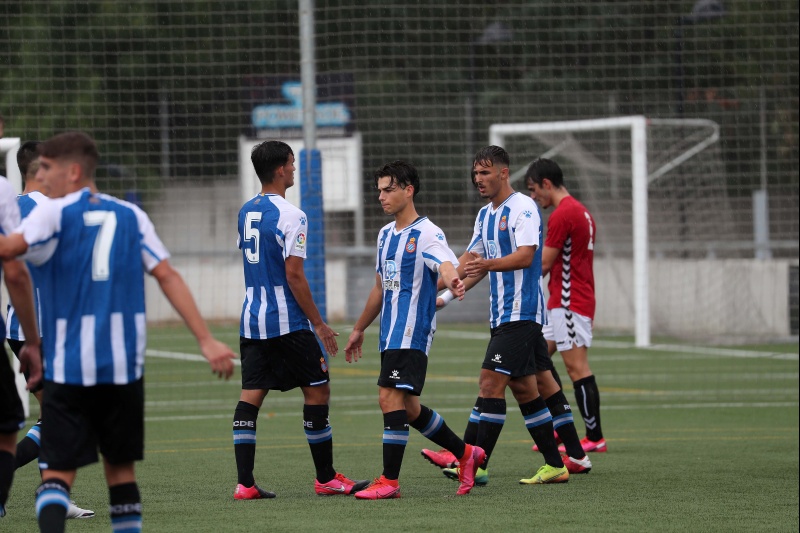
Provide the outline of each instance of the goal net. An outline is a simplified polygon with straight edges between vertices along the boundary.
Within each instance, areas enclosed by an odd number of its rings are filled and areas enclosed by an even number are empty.
[[[596,250],[599,324],[614,329],[625,329],[626,316],[633,318],[637,346],[650,345],[651,326],[668,307],[650,305],[654,286],[661,287],[660,264],[651,265],[651,258],[662,262],[702,260],[737,256],[737,240],[743,235],[743,227],[735,220],[726,189],[724,169],[718,148],[719,128],[715,122],[703,119],[647,119],[641,116],[520,124],[495,124],[490,129],[490,142],[506,147],[519,165],[511,171],[517,190],[524,190],[524,174],[530,161],[540,156],[556,160],[563,169],[568,190],[588,207],[597,223],[598,235]],[[682,303],[695,301],[704,297],[702,291]],[[674,292],[683,284],[678,280],[676,286],[668,289]]]

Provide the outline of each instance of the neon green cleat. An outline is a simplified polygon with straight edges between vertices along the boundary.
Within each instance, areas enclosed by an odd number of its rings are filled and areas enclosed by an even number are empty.
[[[537,484],[560,483],[568,482],[569,478],[569,473],[566,467],[557,468],[546,464],[540,468],[532,478],[522,479],[518,482],[521,484]]]
[[[475,486],[486,486],[489,480],[488,469],[481,468],[479,467],[475,475]],[[458,480],[458,468],[448,468],[442,470],[443,474],[447,477],[454,480]]]

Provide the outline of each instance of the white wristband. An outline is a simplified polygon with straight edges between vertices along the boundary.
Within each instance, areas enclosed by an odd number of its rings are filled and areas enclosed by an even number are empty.
[[[442,306],[445,306],[450,302],[453,300],[454,296],[452,292],[448,289],[449,290],[446,290],[438,297],[442,299],[444,305]]]

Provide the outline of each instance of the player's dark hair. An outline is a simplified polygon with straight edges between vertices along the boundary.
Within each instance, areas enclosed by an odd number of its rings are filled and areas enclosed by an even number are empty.
[[[262,184],[268,184],[272,183],[276,170],[281,167],[287,164],[290,156],[295,156],[290,146],[282,141],[271,140],[260,143],[251,150],[251,161],[255,171],[259,179]]]
[[[420,185],[419,176],[415,167],[409,163],[401,160],[398,160],[384,165],[375,171],[374,176],[374,180],[376,187],[379,179],[387,176],[391,178],[391,183],[396,185],[404,189],[409,185],[413,187],[414,191],[414,197],[420,192]]]
[[[564,185],[563,178],[563,174],[561,169],[557,163],[549,159],[544,158],[540,158],[533,161],[528,168],[525,175],[526,179],[541,186],[544,179],[549,179],[555,188],[560,188]]]
[[[99,154],[97,146],[94,140],[88,135],[82,132],[74,131],[58,134],[43,142],[38,145],[38,155],[53,159],[71,159],[80,164],[86,177],[93,178],[94,173],[99,159]]]
[[[501,147],[494,145],[489,145],[479,150],[474,157],[472,167],[474,171],[475,164],[480,164],[484,166],[503,166],[508,167],[510,164],[510,157],[506,150]],[[475,177],[474,172],[471,172],[471,177],[473,186],[477,186],[475,182]]]
[[[38,150],[38,146],[42,143],[38,141],[27,141],[21,145],[16,155],[16,161],[23,178],[27,175],[29,166],[39,155]]]
[[[510,157],[506,150],[501,147],[493,145],[489,145],[479,150],[475,155],[473,162],[473,167],[477,164],[481,164],[485,166],[493,166],[500,165],[508,167],[510,164]],[[487,163],[491,163],[491,165],[487,165]]]

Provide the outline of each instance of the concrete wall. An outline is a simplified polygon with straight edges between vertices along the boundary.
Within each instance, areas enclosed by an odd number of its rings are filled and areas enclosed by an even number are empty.
[[[782,338],[790,336],[789,321],[789,261],[725,260],[653,260],[650,264],[652,334],[684,337],[757,338]],[[243,279],[239,259],[205,259],[176,257],[173,262],[192,288],[202,312],[209,319],[238,320],[243,296]],[[597,260],[595,268],[598,306],[595,321],[596,329],[632,333],[634,321],[631,262],[622,260]],[[374,280],[374,268],[370,259],[330,260],[326,272],[328,315],[332,322],[354,321],[360,314]],[[488,282],[484,281],[469,293],[463,302],[452,302],[438,317],[439,322],[474,322],[486,325],[488,318]],[[148,321],[177,320],[177,316],[151,279],[148,283]]]

